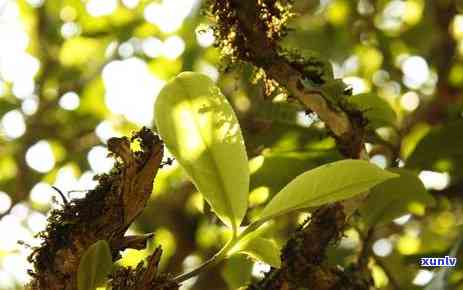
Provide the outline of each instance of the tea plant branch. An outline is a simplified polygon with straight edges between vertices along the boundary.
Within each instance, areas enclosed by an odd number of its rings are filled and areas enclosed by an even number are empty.
[[[364,148],[365,124],[362,113],[337,107],[333,107],[326,95],[303,85],[302,80],[311,79],[316,82],[324,81],[319,78],[320,74],[311,74],[297,63],[292,61],[280,53],[278,42],[285,33],[284,24],[289,15],[288,9],[270,0],[262,1],[216,0],[211,3],[211,11],[217,20],[216,31],[219,47],[228,52],[233,60],[247,62],[261,69],[267,77],[277,82],[310,111],[314,111],[325,124],[337,142],[339,150],[348,158],[367,158]],[[324,265],[325,252],[329,244],[339,238],[346,224],[345,216],[342,205],[338,204],[324,206],[314,213],[311,223],[296,233],[287,243],[282,252],[282,268],[273,270],[265,276],[263,280],[248,287],[249,290],[271,290],[294,289],[302,287],[313,289],[368,289],[372,283],[369,274],[362,271],[346,272]],[[325,69],[322,65],[313,67],[309,71],[319,71]]]
[[[324,121],[337,140],[341,151],[349,158],[359,158],[363,147],[364,129],[361,123],[362,116],[334,108],[320,91],[304,87],[300,81],[306,78],[316,78],[316,76],[308,75],[303,68],[278,52],[279,50],[278,42],[284,33],[283,28],[278,31],[273,22],[282,22],[286,20],[277,18],[285,16],[275,5],[274,1],[267,1],[263,4],[257,1],[217,0],[212,4],[212,11],[217,21],[216,32],[219,37],[219,45],[232,51],[232,55],[235,59],[248,62],[262,69],[268,77],[287,89],[289,93],[301,102],[307,109],[316,113],[322,121]],[[273,15],[262,16],[268,9]],[[312,69],[322,69],[321,65]],[[232,39],[229,35],[235,35]],[[269,31],[274,33],[270,35]]]
[[[63,209],[54,210],[49,217],[46,230],[38,234],[42,241],[41,246],[35,249],[29,258],[33,265],[33,269],[30,273],[33,278],[28,289],[35,290],[77,290],[77,274],[80,260],[86,249],[97,241],[104,240],[110,245],[113,260],[119,257],[119,251],[129,248],[140,249],[146,247],[147,240],[151,238],[151,234],[139,236],[125,236],[125,232],[145,207],[153,188],[153,180],[161,164],[163,156],[163,145],[159,138],[147,128],[143,128],[130,139],[126,137],[118,138],[111,138],[108,142],[108,148],[112,156],[116,158],[116,164],[110,173],[97,176],[98,184],[95,189],[89,191],[84,198],[71,200],[63,205]],[[151,289],[160,285],[169,290],[177,289],[177,285],[171,282],[169,278],[157,272],[157,266],[161,252],[159,248],[152,255],[146,268],[141,265],[134,270],[123,268],[117,271],[110,282],[112,289],[126,289],[124,285],[136,285],[135,289]],[[132,152],[130,145],[133,140],[137,140],[140,144],[141,150]]]
[[[314,212],[307,226],[304,226],[297,230],[287,242],[281,253],[282,265],[280,269],[272,269],[262,280],[251,285],[246,289],[251,290],[275,290],[309,288],[309,289],[326,290],[337,289],[350,290],[369,289],[369,283],[354,271],[342,271],[337,267],[324,264],[325,250],[328,245],[335,243],[341,238],[343,230],[346,224],[346,220],[340,204],[336,204],[323,207]]]
[[[362,237],[362,248],[360,254],[359,254],[357,263],[360,268],[363,269],[367,269],[369,256],[371,256],[371,248],[372,244],[374,241],[374,227],[373,227],[369,229],[364,237]]]

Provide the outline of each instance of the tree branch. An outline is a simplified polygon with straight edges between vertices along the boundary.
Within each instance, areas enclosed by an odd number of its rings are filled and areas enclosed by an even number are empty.
[[[163,145],[159,138],[144,127],[129,140],[127,137],[119,138],[113,138],[108,141],[108,148],[117,161],[111,173],[97,176],[99,183],[95,189],[89,191],[85,198],[72,200],[65,204],[62,209],[53,211],[49,219],[47,229],[38,235],[43,239],[41,246],[33,251],[29,258],[34,266],[34,270],[29,273],[34,277],[29,287],[34,290],[72,290],[77,289],[76,275],[81,256],[89,246],[98,240],[106,240],[111,246],[114,261],[118,256],[119,251],[129,247],[140,249],[145,246],[151,235],[139,236],[124,236],[127,229],[144,208],[152,192],[153,180],[160,166],[163,155]],[[149,289],[153,287],[163,285],[167,287],[162,289],[176,289],[177,285],[168,281],[167,277],[157,274],[157,266],[161,252],[158,248],[150,258],[146,269],[141,265],[134,270],[128,269],[120,270],[111,282],[114,289],[128,289],[119,287],[124,281],[135,287],[129,289]],[[130,149],[130,143],[137,139],[141,146],[141,150],[135,152]],[[135,272],[139,274],[137,280],[133,278]],[[122,279],[124,272],[127,279]]]
[[[309,225],[298,230],[288,241],[282,251],[281,257],[282,261],[282,265],[280,269],[273,269],[266,275],[264,279],[248,287],[248,290],[285,290],[306,288],[310,289],[325,290],[350,290],[369,289],[370,282],[357,274],[355,271],[349,272],[345,272],[335,266],[329,266],[324,263],[326,248],[331,244],[335,243],[341,238],[342,232],[346,224],[346,220],[340,204],[325,206],[314,212]]]
[[[325,69],[323,62],[316,59],[309,60],[319,69],[314,71],[308,71],[299,63],[292,61],[279,53],[278,42],[285,33],[284,24],[290,14],[273,0],[260,1],[217,0],[212,3],[212,12],[217,21],[216,32],[220,47],[231,54],[232,59],[248,62],[265,71],[266,76],[277,82],[309,110],[315,112],[326,125],[337,141],[338,147],[345,157],[352,158],[362,158],[364,137],[364,121],[361,113],[353,110],[334,109],[321,94],[308,90],[302,85],[301,80],[308,79],[321,85],[324,81],[321,75]],[[316,211],[309,226],[297,232],[287,243],[282,252],[282,269],[274,269],[259,282],[248,287],[249,290],[285,290],[307,288],[320,290],[337,289],[368,289],[372,283],[369,273],[355,267],[348,271],[343,271],[336,267],[328,266],[323,262],[326,249],[331,242],[339,239],[346,222],[342,204],[326,205]]]
[[[218,23],[216,27],[216,33],[222,42],[221,46],[232,53],[234,58],[248,62],[264,70],[267,76],[276,81],[283,86],[309,110],[315,112],[326,125],[336,138],[344,155],[353,158],[358,158],[362,149],[364,132],[362,116],[357,112],[347,112],[332,108],[324,97],[318,93],[305,89],[299,81],[305,78],[311,79],[316,83],[322,82],[319,72],[307,72],[300,64],[288,59],[279,52],[278,42],[285,33],[283,27],[279,28],[284,23],[278,24],[274,23],[284,22],[288,16],[280,9],[275,7],[275,0],[259,1],[219,0],[214,2],[212,9]],[[318,60],[313,60],[322,71],[323,63]]]

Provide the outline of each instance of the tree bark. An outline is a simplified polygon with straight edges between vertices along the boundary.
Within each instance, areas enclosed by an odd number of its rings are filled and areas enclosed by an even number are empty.
[[[119,252],[127,248],[144,249],[147,241],[153,235],[133,236],[124,236],[127,229],[144,208],[151,194],[154,178],[161,165],[163,154],[163,145],[159,138],[148,129],[143,128],[130,139],[126,137],[120,138],[111,138],[108,142],[108,149],[116,160],[116,164],[110,173],[97,176],[98,184],[96,188],[88,192],[85,198],[72,200],[64,203],[62,209],[56,210],[51,213],[46,230],[39,234],[43,241],[40,247],[34,250],[29,259],[35,267],[30,273],[33,279],[28,288],[35,290],[77,290],[77,271],[80,259],[88,247],[98,240],[105,240],[110,244],[114,261],[119,257]],[[156,271],[162,250],[158,249],[150,256],[148,266],[144,269],[141,264],[135,269],[121,269],[114,274],[111,284],[114,289],[152,289],[156,287],[160,289],[176,289],[177,285],[168,282],[167,278]],[[141,151],[132,151],[130,147],[131,142],[139,142]]]

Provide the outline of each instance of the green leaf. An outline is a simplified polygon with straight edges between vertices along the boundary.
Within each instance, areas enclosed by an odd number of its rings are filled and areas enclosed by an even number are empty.
[[[459,179],[463,177],[463,129],[463,120],[456,121],[432,128],[428,134],[424,136],[406,161],[407,167],[423,170],[428,170],[444,172],[448,172],[456,177],[455,179]]]
[[[272,197],[286,185],[296,176],[306,171],[326,163],[338,160],[337,152],[333,150],[312,150],[308,149],[305,151],[297,151],[293,150],[289,152],[266,152],[261,155],[257,156],[250,160],[251,178],[250,187],[251,191],[259,187],[265,187],[269,189],[269,196]],[[285,170],[281,170],[281,168],[285,168]]]
[[[174,155],[221,220],[236,231],[246,213],[249,188],[249,173],[248,162],[244,142],[239,124],[230,104],[210,78],[200,73],[184,72],[166,84],[156,100],[155,107],[155,123],[160,134],[170,152]]]
[[[237,253],[244,253],[248,255],[252,258],[266,263],[278,269],[281,265],[280,254],[280,249],[273,240],[266,239],[261,237],[252,237],[250,238],[246,238],[242,241],[240,241],[236,247],[232,250],[230,254]]]
[[[294,179],[275,196],[263,210],[259,219],[264,221],[283,214],[296,210],[311,207],[346,199],[368,190],[374,186],[398,175],[381,169],[375,165],[363,160],[352,160],[348,159],[323,165],[312,170],[307,171]]]
[[[244,130],[246,144],[248,148],[258,148],[256,147],[268,148],[270,152],[274,153],[279,152],[304,151],[319,151],[332,150],[331,155],[342,157],[341,155],[334,150],[336,146],[335,140],[332,138],[327,136],[326,132],[314,127],[305,128],[300,126],[284,124],[277,122],[272,122],[264,129],[255,131],[253,130]]]
[[[77,277],[78,287],[79,290],[94,290],[100,285],[104,283],[107,277],[111,270],[113,265],[111,252],[108,243],[104,240],[99,240],[90,246],[86,251],[82,257],[79,265]]]
[[[359,210],[366,223],[371,226],[386,223],[407,213],[413,211],[413,207],[428,206],[434,205],[435,201],[433,197],[426,190],[422,182],[413,172],[403,169],[393,169],[391,171],[400,175],[400,177],[388,180],[372,188],[365,202]]]
[[[376,128],[386,126],[394,126],[396,122],[397,117],[395,111],[391,107],[387,101],[374,94],[358,94],[348,98],[348,101],[364,112],[365,116],[369,122],[369,127]]]
[[[222,271],[222,275],[227,284],[229,289],[237,289],[250,283],[251,283],[253,262],[243,254],[239,254],[229,257],[226,261],[224,267]]]
[[[297,119],[299,114],[302,110],[301,106],[293,103],[279,102],[277,103],[266,100],[257,100],[253,107],[253,109],[251,113],[255,118],[259,120],[292,125],[298,125]]]

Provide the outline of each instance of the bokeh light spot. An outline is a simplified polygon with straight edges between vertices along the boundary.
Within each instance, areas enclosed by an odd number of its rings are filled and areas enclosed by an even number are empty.
[[[61,30],[60,31],[63,38],[67,39],[79,35],[80,31],[80,27],[77,23],[73,22],[66,22],[61,26]]]
[[[25,133],[26,129],[25,121],[23,115],[17,110],[14,110],[10,111],[4,115],[1,121],[1,126],[2,130],[8,138],[15,139],[22,136]]]
[[[373,252],[377,255],[381,257],[385,257],[389,255],[392,251],[392,242],[387,239],[378,239],[373,245]]]
[[[108,149],[102,146],[95,146],[89,151],[88,156],[88,161],[93,171],[98,174],[107,172],[112,168],[114,164],[114,160],[110,158],[107,157],[108,153]]]
[[[181,27],[184,20],[191,12],[193,8],[196,4],[198,0],[164,0],[160,3],[151,3],[145,7],[144,14],[145,19],[149,22],[154,24],[158,26],[162,32],[166,33],[170,33],[174,32]]]
[[[424,170],[419,173],[419,177],[422,182],[427,189],[441,190],[447,187],[450,181],[450,177],[448,173],[439,173],[441,172],[428,171]]]
[[[103,70],[103,78],[106,91],[105,98],[106,104],[113,113],[124,115],[129,120],[138,125],[144,125],[151,126],[153,115],[154,102],[156,97],[163,86],[165,82],[153,76],[150,72],[145,62],[137,58],[130,58],[122,61],[114,61],[105,66]]]
[[[407,235],[400,237],[397,243],[397,247],[398,251],[404,255],[411,255],[417,253],[420,247],[421,243],[420,239],[416,237],[410,235]]]
[[[183,52],[185,48],[185,44],[182,38],[178,36],[171,36],[164,41],[163,48],[163,54],[166,58],[171,59],[175,59],[179,57]]]
[[[409,56],[403,60],[401,67],[404,74],[404,79],[403,77],[404,84],[408,87],[413,89],[417,89],[421,87],[421,86],[427,82],[430,77],[430,71],[427,63],[425,59],[419,56]]]
[[[26,161],[29,167],[39,172],[44,173],[49,172],[54,167],[55,163],[55,158],[53,154],[52,149],[50,145],[47,141],[41,140],[33,145],[27,150],[26,155]]]
[[[77,94],[77,93],[71,91],[64,94],[63,95],[60,99],[59,102],[59,104],[63,109],[68,110],[74,110],[78,108],[80,103],[80,100],[78,95]]]
[[[419,286],[423,286],[429,283],[433,277],[434,275],[435,274],[431,271],[427,270],[419,270],[412,283],[415,285]]]
[[[137,7],[139,3],[139,0],[122,0],[123,5],[130,9],[133,9]]]
[[[50,185],[44,182],[38,182],[32,189],[30,193],[30,197],[29,197],[32,202],[37,204],[41,206],[48,205],[51,203],[53,194],[53,190]]]
[[[32,115],[36,113],[38,108],[39,104],[37,96],[33,95],[30,97],[25,99],[21,104],[21,109],[25,115]]]
[[[348,85],[352,87],[353,93],[353,94],[357,94],[366,93],[370,91],[370,87],[366,80],[362,78],[353,76],[349,77],[347,77],[343,78],[343,81]]]
[[[161,56],[163,51],[163,42],[159,39],[155,37],[149,37],[142,41],[142,49],[145,54],[150,57],[153,58]]]
[[[415,92],[412,91],[408,92],[401,96],[400,103],[402,107],[403,108],[408,111],[413,111],[419,106],[420,100],[419,95]]]
[[[91,16],[96,17],[108,15],[114,12],[116,9],[118,5],[118,1],[116,0],[89,0],[86,5],[86,8],[88,12]]]
[[[9,210],[11,206],[12,202],[10,196],[6,193],[2,191],[0,191],[0,214],[3,214]]]
[[[211,28],[201,25],[196,29],[196,39],[198,43],[201,47],[208,47],[212,45],[214,43],[215,39],[213,32],[213,30]]]

